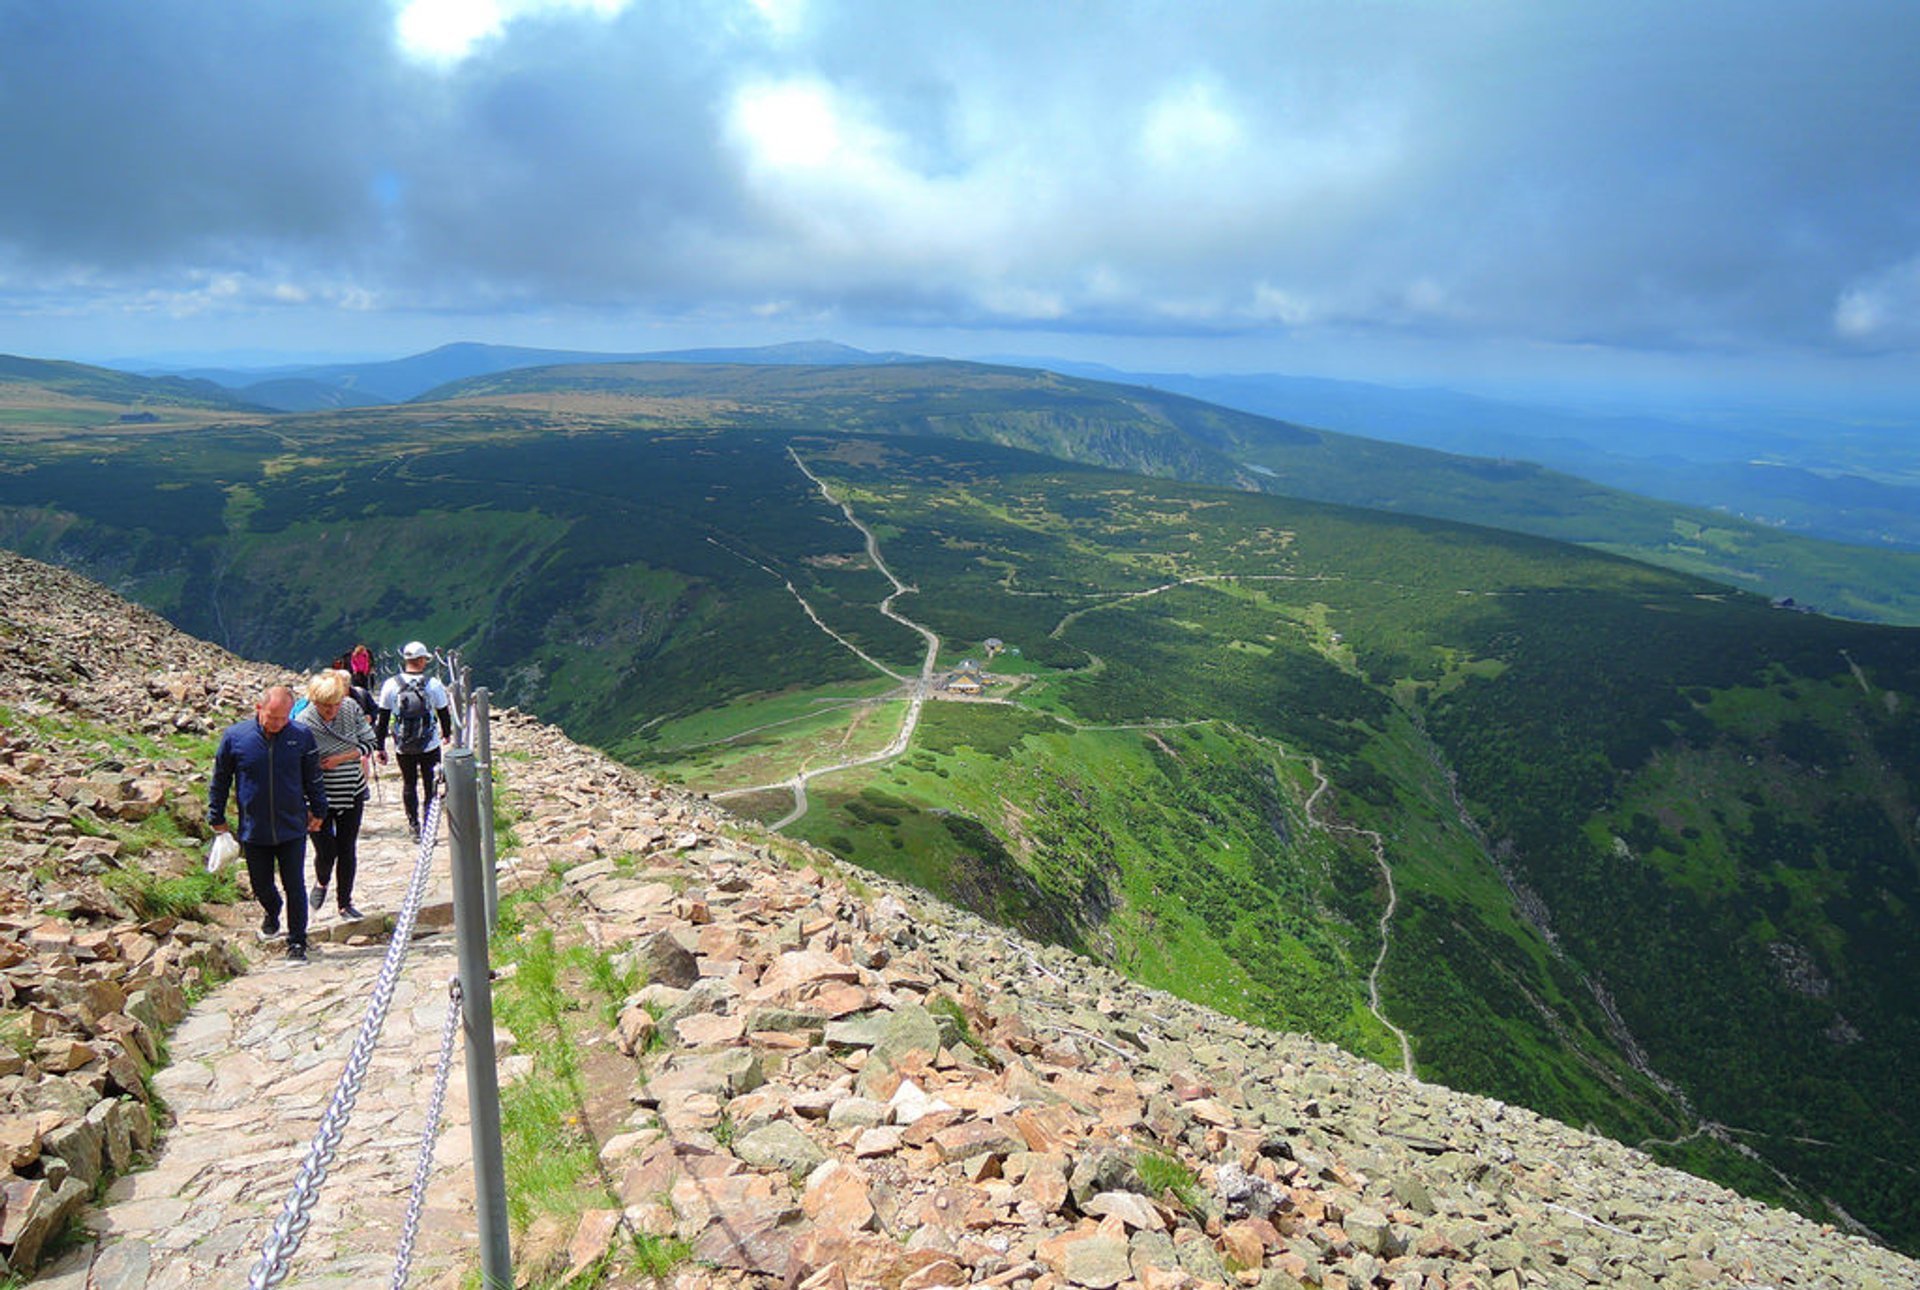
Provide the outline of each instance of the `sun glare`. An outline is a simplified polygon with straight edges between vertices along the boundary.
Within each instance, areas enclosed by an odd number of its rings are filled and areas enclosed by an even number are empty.
[[[742,90],[736,98],[734,116],[736,126],[758,160],[778,168],[809,169],[827,164],[842,145],[839,121],[826,89],[815,83],[791,83],[751,86]]]
[[[412,57],[431,62],[452,62],[464,57],[477,42],[500,29],[505,19],[500,6],[492,0],[407,0],[396,16],[396,32],[403,50]]]
[[[452,64],[468,56],[481,41],[499,33],[512,19],[552,11],[582,11],[604,20],[615,17],[628,6],[629,0],[402,0],[396,13],[395,30],[402,49],[410,56],[424,62]]]

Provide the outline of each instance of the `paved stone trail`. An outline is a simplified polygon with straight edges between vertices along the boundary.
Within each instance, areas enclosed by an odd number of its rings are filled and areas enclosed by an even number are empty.
[[[83,1220],[95,1239],[44,1271],[34,1284],[47,1290],[212,1290],[243,1286],[281,1209],[358,1030],[388,942],[383,934],[356,944],[319,939],[346,933],[330,897],[312,924],[311,961],[303,966],[282,961],[283,941],[261,946],[253,968],[201,1000],[169,1039],[172,1061],[153,1078],[174,1119],[153,1168],[121,1177]],[[306,1287],[387,1285],[414,1171],[455,959],[452,936],[444,931],[415,938],[365,1084],[286,1285]],[[457,1046],[428,1205],[417,1241],[412,1286],[456,1287],[476,1245],[464,1076]],[[397,912],[417,850],[407,834],[394,780],[388,779],[384,799],[368,803],[354,904],[371,917]],[[447,843],[442,829],[427,907],[450,899]],[[240,911],[257,919],[258,907],[248,902]]]

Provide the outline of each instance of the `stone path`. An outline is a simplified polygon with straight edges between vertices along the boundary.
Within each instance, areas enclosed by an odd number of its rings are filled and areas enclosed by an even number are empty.
[[[369,802],[354,901],[370,922],[343,926],[329,902],[313,923],[310,963],[285,963],[282,941],[258,947],[253,970],[225,984],[197,1005],[169,1039],[172,1060],[152,1081],[175,1119],[152,1168],[120,1178],[83,1220],[95,1239],[43,1271],[34,1284],[52,1290],[216,1290],[243,1285],[281,1208],[357,1033],[388,942],[364,935],[377,916],[397,912],[416,852],[399,805],[397,780],[388,780],[384,800]],[[452,936],[423,929],[408,956],[372,1065],[287,1285],[328,1288],[388,1284],[411,1183],[455,960]],[[458,1287],[476,1242],[464,1078],[457,1047],[428,1205],[417,1240],[412,1286]],[[449,900],[448,850],[442,830],[427,906]]]

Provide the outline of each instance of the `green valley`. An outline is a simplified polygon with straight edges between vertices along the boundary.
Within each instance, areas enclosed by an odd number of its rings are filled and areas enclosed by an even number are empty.
[[[860,371],[673,371],[485,378],[415,406],[0,442],[0,542],[99,576],[195,632],[255,656],[312,664],[354,638],[459,645],[498,694],[635,763],[774,822],[807,805],[787,827],[845,856],[1238,1015],[1311,1032],[1397,1066],[1407,1051],[1419,1074],[1592,1126],[1749,1190],[1920,1248],[1920,1099],[1902,1073],[1918,1045],[1920,879],[1920,631],[1790,613],[1717,582],[1540,537],[1238,488],[1258,429],[1270,471],[1318,435],[1139,391],[1129,418],[1094,384],[972,367],[942,392],[920,364]],[[878,612],[894,580],[896,612],[942,639],[931,674],[915,627]]]

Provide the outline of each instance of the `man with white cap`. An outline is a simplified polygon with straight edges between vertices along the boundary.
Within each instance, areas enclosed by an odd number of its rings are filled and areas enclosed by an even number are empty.
[[[386,680],[378,697],[375,731],[380,762],[387,761],[386,739],[391,731],[403,780],[403,802],[413,836],[417,839],[421,829],[420,786],[424,779],[427,793],[432,793],[432,778],[439,763],[443,738],[452,737],[451,698],[441,680],[428,674],[433,655],[421,641],[409,641],[402,649],[402,671]]]

